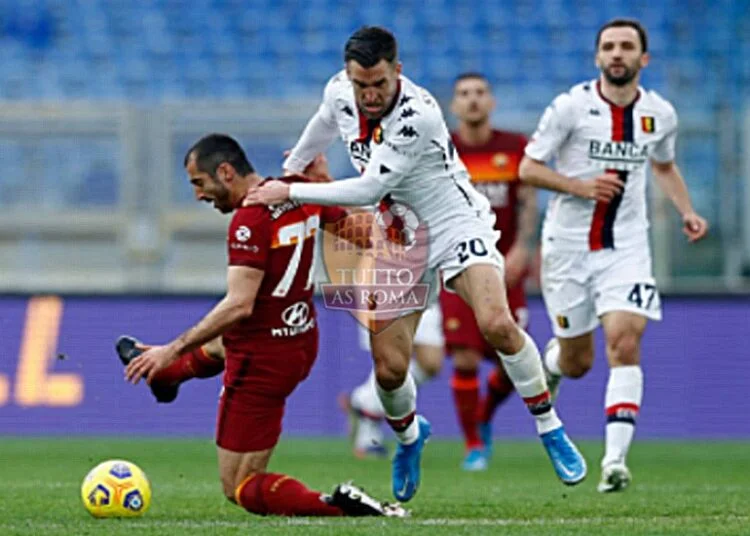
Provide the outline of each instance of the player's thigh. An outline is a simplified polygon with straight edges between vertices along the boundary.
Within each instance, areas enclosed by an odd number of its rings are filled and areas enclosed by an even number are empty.
[[[473,312],[478,326],[482,329],[494,319],[505,319],[512,320],[512,316],[507,299],[505,286],[501,269],[492,264],[477,264],[470,265],[453,279],[453,287],[458,294],[469,306]]]
[[[542,251],[541,283],[543,299],[555,336],[562,339],[574,339],[591,332],[598,326],[598,321],[591,277],[591,269],[588,252],[562,251],[546,247]]]
[[[219,471],[223,491],[226,497],[230,500],[236,501],[235,493],[238,487],[248,478],[255,474],[265,472],[273,452],[273,448],[251,452],[235,452],[217,446],[217,452]]]
[[[475,349],[466,347],[457,347],[453,349],[452,354],[454,369],[465,371],[477,371],[483,358],[483,354]]]
[[[416,311],[389,321],[385,324],[377,327],[382,328],[371,333],[370,340],[376,375],[381,386],[387,389],[398,387],[406,376],[413,347],[414,337],[422,312]],[[395,384],[392,388],[390,384]]]
[[[610,367],[636,365],[640,364],[640,343],[649,318],[639,314],[623,311],[613,311],[604,314],[601,319],[602,325],[605,333],[607,356]]]

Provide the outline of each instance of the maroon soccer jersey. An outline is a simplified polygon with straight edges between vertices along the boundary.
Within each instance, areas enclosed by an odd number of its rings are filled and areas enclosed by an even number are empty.
[[[502,234],[497,246],[501,253],[506,255],[516,238],[517,228],[517,216],[518,188],[520,184],[518,169],[527,141],[522,134],[493,130],[491,139],[485,144],[480,146],[470,146],[463,144],[456,132],[452,133],[452,139],[460,157],[466,166],[476,189],[488,198],[497,218],[495,226]]]
[[[313,301],[313,264],[315,245],[314,235],[320,231],[321,224],[337,221],[348,214],[344,209],[288,201],[279,205],[269,207],[257,205],[237,209],[229,226],[227,242],[228,248],[228,261],[230,266],[247,266],[263,270],[264,274],[256,299],[252,315],[234,325],[224,333],[224,344],[230,352],[258,352],[273,347],[297,348],[306,345],[317,330]],[[284,177],[287,182],[302,181],[306,179],[295,177]]]

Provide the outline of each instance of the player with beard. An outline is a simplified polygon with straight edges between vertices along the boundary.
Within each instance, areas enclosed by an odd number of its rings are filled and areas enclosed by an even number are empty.
[[[281,181],[269,181],[249,192],[246,203],[273,205],[289,200],[326,205],[363,206],[378,204],[381,216],[388,214],[390,205],[405,206],[429,232],[426,243],[419,243],[426,252],[425,265],[420,265],[419,282],[436,291],[439,277],[448,289],[457,293],[473,310],[481,332],[503,362],[508,375],[535,421],[536,429],[559,478],[570,486],[586,478],[586,462],[568,436],[551,403],[538,350],[531,337],[515,323],[506,299],[503,258],[495,248],[499,233],[494,229],[494,214],[487,199],[475,190],[463,162],[459,159],[435,97],[402,75],[394,35],[381,27],[363,27],[350,36],[344,48],[345,69],[332,77],[324,91],[323,101],[283,165],[288,172],[299,173],[337,138],[344,140],[352,162],[361,172],[362,176],[325,184],[288,184]],[[398,500],[409,501],[419,488],[422,452],[431,428],[428,422],[416,413],[416,385],[408,371],[415,330],[423,312],[417,305],[370,334],[378,393],[390,426],[399,440],[392,465],[392,489]],[[401,233],[403,219],[387,231]]]
[[[678,118],[671,104],[654,92],[639,86],[640,72],[649,62],[646,31],[637,20],[617,19],[604,24],[596,36],[596,64],[602,74],[595,80],[585,82],[558,96],[546,110],[527,148],[520,169],[521,179],[528,184],[556,192],[547,209],[542,236],[542,291],[555,336],[545,348],[544,360],[552,390],[562,376],[580,378],[590,370],[594,359],[594,330],[601,322],[606,340],[606,353],[610,371],[604,399],[606,421],[605,448],[599,492],[613,492],[627,488],[632,476],[625,462],[642,402],[643,381],[640,344],[648,320],[661,319],[661,303],[652,273],[646,209],[646,177],[647,167],[681,216],[684,232],[691,243],[705,237],[708,223],[695,212],[682,174],[674,161]],[[557,161],[555,170],[544,164],[553,158]]]
[[[404,517],[407,511],[397,505],[382,504],[349,483],[338,485],[330,495],[311,490],[291,476],[266,471],[280,434],[286,399],[310,372],[318,352],[318,328],[313,300],[312,272],[315,236],[321,224],[346,221],[347,212],[341,208],[289,202],[270,207],[262,206],[242,207],[242,201],[249,189],[263,182],[236,141],[227,135],[212,134],[202,138],[186,152],[184,166],[197,200],[211,203],[220,212],[233,214],[227,234],[228,267],[226,296],[194,326],[166,345],[134,348],[126,363],[125,378],[136,384],[142,377],[150,384],[156,380],[166,383],[159,373],[184,360],[194,351],[221,336],[226,357],[222,391],[220,396],[216,432],[219,471],[224,494],[228,499],[254,514],[289,516],[375,516]],[[286,177],[284,183],[307,182],[303,177]]]

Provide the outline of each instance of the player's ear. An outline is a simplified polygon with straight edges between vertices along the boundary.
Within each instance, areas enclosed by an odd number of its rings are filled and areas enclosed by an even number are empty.
[[[645,67],[649,64],[650,60],[650,55],[648,52],[644,52],[641,56],[640,60],[640,64],[641,68]]]
[[[401,62],[399,60],[396,64],[395,70],[397,75],[401,75],[403,66]]]

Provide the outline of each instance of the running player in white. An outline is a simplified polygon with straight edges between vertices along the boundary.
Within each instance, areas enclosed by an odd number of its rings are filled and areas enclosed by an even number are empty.
[[[301,171],[339,135],[344,141],[354,165],[362,171],[361,177],[325,184],[287,185],[280,181],[269,181],[247,194],[246,203],[278,204],[287,200],[353,206],[400,203],[416,213],[429,231],[429,253],[422,283],[431,283],[435,291],[438,270],[447,288],[456,292],[472,307],[482,333],[499,354],[516,389],[535,418],[538,432],[559,478],[568,485],[580,482],[587,473],[584,459],[567,436],[552,406],[538,350],[530,337],[516,325],[507,303],[503,275],[503,260],[495,247],[498,234],[493,228],[494,219],[487,199],[472,187],[466,168],[457,156],[441,112],[433,97],[402,75],[395,38],[389,31],[376,27],[364,27],[352,34],[344,47],[345,70],[335,75],[327,84],[321,106],[309,122],[283,167],[290,172]],[[408,370],[413,338],[422,311],[416,310],[397,318],[386,328],[370,335],[378,390],[388,421],[399,442],[393,461],[392,488],[397,500],[411,500],[419,485],[421,453],[431,425],[416,413],[416,388]]]
[[[674,108],[658,94],[639,87],[639,73],[649,62],[646,31],[636,20],[616,19],[602,26],[596,38],[596,66],[602,71],[598,79],[585,82],[558,96],[546,110],[530,143],[520,167],[521,179],[531,185],[557,192],[547,210],[542,236],[542,291],[555,336],[546,347],[544,359],[552,391],[561,376],[577,378],[587,373],[594,361],[593,331],[600,322],[605,332],[607,358],[611,368],[605,396],[606,436],[601,480],[597,488],[601,493],[625,489],[632,478],[625,462],[643,395],[643,376],[640,364],[640,342],[648,320],[661,319],[660,299],[652,273],[646,210],[646,170],[650,167],[656,180],[681,215],[684,232],[692,243],[707,234],[707,222],[694,211],[682,174],[674,162],[677,118]],[[555,157],[556,170],[544,165]]]

